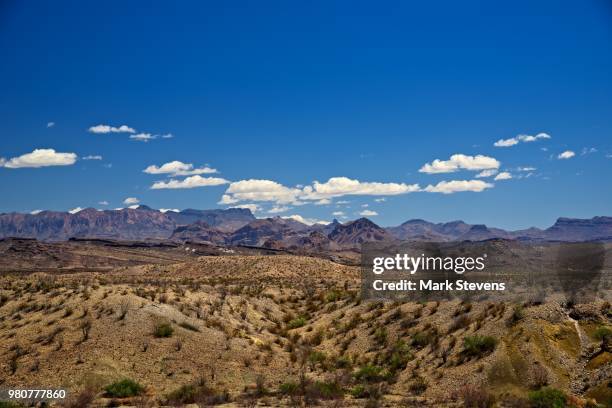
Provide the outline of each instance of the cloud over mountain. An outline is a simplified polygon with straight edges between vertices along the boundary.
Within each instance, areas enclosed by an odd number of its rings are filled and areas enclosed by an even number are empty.
[[[318,205],[330,204],[332,198],[350,195],[371,195],[375,196],[396,195],[419,191],[419,184],[363,182],[345,177],[333,177],[324,183],[316,181],[311,185],[303,187],[287,187],[275,181],[254,179],[232,182],[219,203],[224,204],[233,204],[242,201],[264,201],[273,202],[279,205],[293,204],[300,205],[306,202],[313,202]]]
[[[182,180],[173,179],[166,181],[159,181],[154,183],[151,187],[151,189],[188,189],[202,187],[223,185],[230,182],[222,178],[207,177],[203,177],[199,175],[195,175],[186,178]]]
[[[216,169],[207,167],[207,166],[199,168],[194,168],[193,164],[189,163],[184,163],[180,161],[174,161],[168,162],[158,167],[157,165],[151,165],[143,170],[144,173],[157,175],[162,174],[167,174],[173,176],[183,176],[203,174],[208,174],[219,173]]]
[[[454,180],[450,181],[442,181],[435,185],[428,185],[423,191],[430,192],[446,194],[450,194],[458,192],[481,192],[488,188],[494,187],[494,184],[485,182],[481,180]]]
[[[419,184],[392,183],[372,182],[363,182],[345,177],[332,177],[327,182],[323,183],[315,181],[312,186],[307,186],[303,188],[303,192],[300,198],[306,200],[322,200],[320,199],[339,197],[349,195],[367,195],[371,196],[398,195],[419,191]]]

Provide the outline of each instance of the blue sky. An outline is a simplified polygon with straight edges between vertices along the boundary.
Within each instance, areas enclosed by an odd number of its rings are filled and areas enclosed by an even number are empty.
[[[365,214],[380,225],[395,225],[414,217],[438,222],[458,219],[512,229],[551,225],[558,216],[583,217],[612,214],[612,75],[612,6],[603,0],[578,2],[560,1],[474,2],[437,2],[429,5],[406,2],[180,2],[30,2],[4,1],[0,6],[0,182],[0,212],[124,207],[127,197],[156,208],[222,208],[256,204],[257,216],[300,216],[310,220],[353,219]],[[558,156],[569,151],[575,155],[561,160]],[[124,124],[129,132],[112,132]]]

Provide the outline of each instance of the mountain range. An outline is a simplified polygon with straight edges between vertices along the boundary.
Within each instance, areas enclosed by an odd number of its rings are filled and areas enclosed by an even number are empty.
[[[612,217],[601,216],[588,219],[559,218],[554,225],[546,229],[531,228],[525,230],[509,231],[480,224],[471,225],[461,221],[433,223],[420,219],[412,219],[398,226],[385,228],[379,226],[367,218],[341,223],[336,220],[326,225],[319,224],[307,225],[292,219],[279,217],[258,219],[247,209],[236,208],[207,210],[188,209],[181,211],[170,211],[162,212],[142,205],[137,207],[117,210],[99,210],[90,208],[74,213],[50,211],[43,211],[35,214],[9,213],[0,214],[0,238],[16,237],[23,238],[33,238],[43,241],[61,241],[73,238],[88,238],[126,240],[168,240],[182,242],[203,242],[215,245],[263,247],[273,249],[328,251],[358,248],[363,242],[403,240],[430,241],[480,241],[497,238],[515,240],[576,241],[612,240]]]

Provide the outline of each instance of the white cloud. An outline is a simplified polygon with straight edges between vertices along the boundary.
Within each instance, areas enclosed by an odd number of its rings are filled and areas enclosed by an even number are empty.
[[[48,122],[46,126],[48,128],[54,127],[55,126],[55,122],[51,121],[52,122]]]
[[[126,208],[132,209],[134,210],[139,208],[140,206],[137,204],[133,204],[135,205],[131,205]]]
[[[305,218],[300,215],[294,214],[295,215],[285,216],[280,218],[287,219],[291,219],[307,225],[311,225],[318,224],[325,225],[329,224],[329,222],[312,218]]]
[[[252,179],[232,182],[221,199],[220,204],[231,204],[243,201],[270,201],[279,204],[294,204],[299,201],[297,197],[300,194],[301,190],[297,188],[288,188],[277,182],[269,180]]]
[[[31,215],[35,215],[40,213],[44,210],[36,209],[38,210],[34,210],[30,212]]]
[[[134,197],[127,197],[123,202],[124,204],[129,205],[137,204],[141,201],[138,198]]]
[[[77,155],[74,153],[59,153],[52,149],[35,149],[33,152],[9,159],[10,160],[0,159],[0,167],[4,167],[13,169],[18,168],[37,168],[51,166],[60,166],[73,165],[77,159]]]
[[[359,213],[359,215],[366,217],[371,216],[376,216],[379,214],[375,211],[369,210],[364,210]]]
[[[334,216],[343,216],[346,214],[342,211],[336,211],[331,214]]]
[[[370,182],[362,182],[358,180],[345,177],[332,177],[327,182],[323,183],[315,181],[312,186],[308,186],[304,187],[299,199],[310,200],[319,200],[325,198],[339,197],[349,195],[399,195],[419,191],[419,184],[392,183]]]
[[[339,200],[341,201],[337,201],[336,204],[339,205],[345,205],[350,203],[350,201],[344,200]]]
[[[609,153],[605,155],[605,158],[610,159],[612,159],[612,154]]]
[[[165,139],[169,139],[174,137],[174,135],[170,133],[166,133],[168,134],[163,134],[162,133],[161,138]]]
[[[512,138],[506,139],[501,139],[494,143],[494,147],[510,147],[515,145],[521,142],[527,143],[534,142],[538,140],[547,139],[551,139],[550,135],[542,132],[535,135],[522,134]]]
[[[575,156],[575,152],[571,151],[572,150],[568,150],[563,152],[556,157],[559,159],[569,159]]]
[[[511,173],[507,172],[502,172],[498,174],[497,174],[494,180],[508,180],[513,178]]]
[[[446,194],[452,194],[452,193],[469,191],[472,192],[480,192],[488,188],[492,188],[494,185],[490,183],[485,182],[481,180],[454,180],[450,181],[442,181],[435,185],[428,185],[424,191],[431,192]]]
[[[585,147],[582,150],[581,155],[585,155],[593,153],[596,153],[598,150],[596,148],[592,147],[589,148]]]
[[[132,140],[144,142],[148,142],[157,138],[157,135],[153,135],[149,133],[140,133],[136,134],[133,134],[128,137]]]
[[[471,156],[462,154],[455,154],[450,157],[450,159],[445,161],[437,159],[422,166],[419,172],[428,174],[447,173],[455,172],[461,170],[475,170],[498,169],[500,165],[500,162],[494,158],[482,155]]]
[[[181,211],[178,209],[171,209],[161,208],[160,207],[159,212],[163,213],[170,212],[175,212],[177,213]]]
[[[75,214],[83,210],[83,208],[79,207],[77,207],[68,211],[71,214]]]
[[[495,169],[487,169],[489,170],[484,170],[479,173],[474,177],[479,178],[484,178],[493,176],[497,174],[499,170]]]
[[[151,165],[142,171],[146,173],[158,175],[159,174],[168,174],[172,176],[183,176],[203,174],[208,174],[219,173],[216,169],[206,166],[199,168],[194,168],[193,164],[189,163],[184,163],[180,161],[174,161],[168,162],[160,166]]]
[[[100,124],[100,125],[93,126],[88,129],[92,133],[98,134],[119,133],[136,133],[136,130],[126,125],[122,125],[118,127]]]
[[[154,183],[151,187],[151,189],[188,189],[200,187],[216,186],[229,183],[228,181],[222,178],[206,177],[202,177],[199,175],[194,175],[181,180],[172,179],[168,181],[159,181]]]
[[[287,206],[275,206],[269,210],[268,209],[268,213],[272,214],[276,214],[285,212],[292,208],[289,207]]]
[[[386,198],[376,198],[378,199],[374,199],[374,201],[379,203],[387,201],[386,200]]]
[[[104,158],[100,155],[89,155],[81,158],[83,159],[81,160],[101,160]]]
[[[253,213],[259,212],[263,210],[262,209],[259,205],[252,203],[248,203],[250,204],[243,204],[232,206],[232,208],[237,208],[248,209]]]
[[[369,207],[369,204],[362,204],[361,206],[362,208],[366,208]]]
[[[105,206],[109,205],[109,202],[104,200],[105,201],[99,201],[98,204],[101,205]]]
[[[525,166],[527,167],[519,167],[518,166],[517,171],[524,172],[531,172],[537,170],[537,168],[529,166]]]
[[[332,198],[348,195],[396,195],[419,191],[418,184],[409,185],[402,183],[363,182],[345,177],[334,177],[323,183],[316,181],[311,185],[303,187],[287,187],[275,181],[254,179],[232,182],[218,204],[232,204],[242,201],[269,201],[281,205],[291,204],[296,205],[303,205],[305,201],[315,201],[317,205],[323,205],[330,204]]]
[[[510,147],[515,145],[519,143],[518,139],[516,138],[511,138],[507,139],[501,139],[495,142],[494,145],[496,147]]]

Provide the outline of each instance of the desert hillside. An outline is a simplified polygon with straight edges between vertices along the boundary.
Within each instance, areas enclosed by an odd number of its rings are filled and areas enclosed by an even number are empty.
[[[359,269],[322,259],[285,255],[260,255],[188,256],[164,249],[155,257],[138,255],[139,262],[119,264],[104,270],[65,269],[5,272],[0,279],[0,387],[31,386],[66,387],[71,393],[67,406],[130,405],[134,406],[227,404],[231,406],[461,406],[530,406],[539,393],[560,392],[569,403],[581,406],[588,403],[610,404],[612,371],[609,329],[612,317],[610,304],[600,300],[587,305],[568,305],[555,298],[521,304],[478,302],[381,303],[361,301],[359,294]],[[128,379],[135,388],[108,387],[115,382]]]

